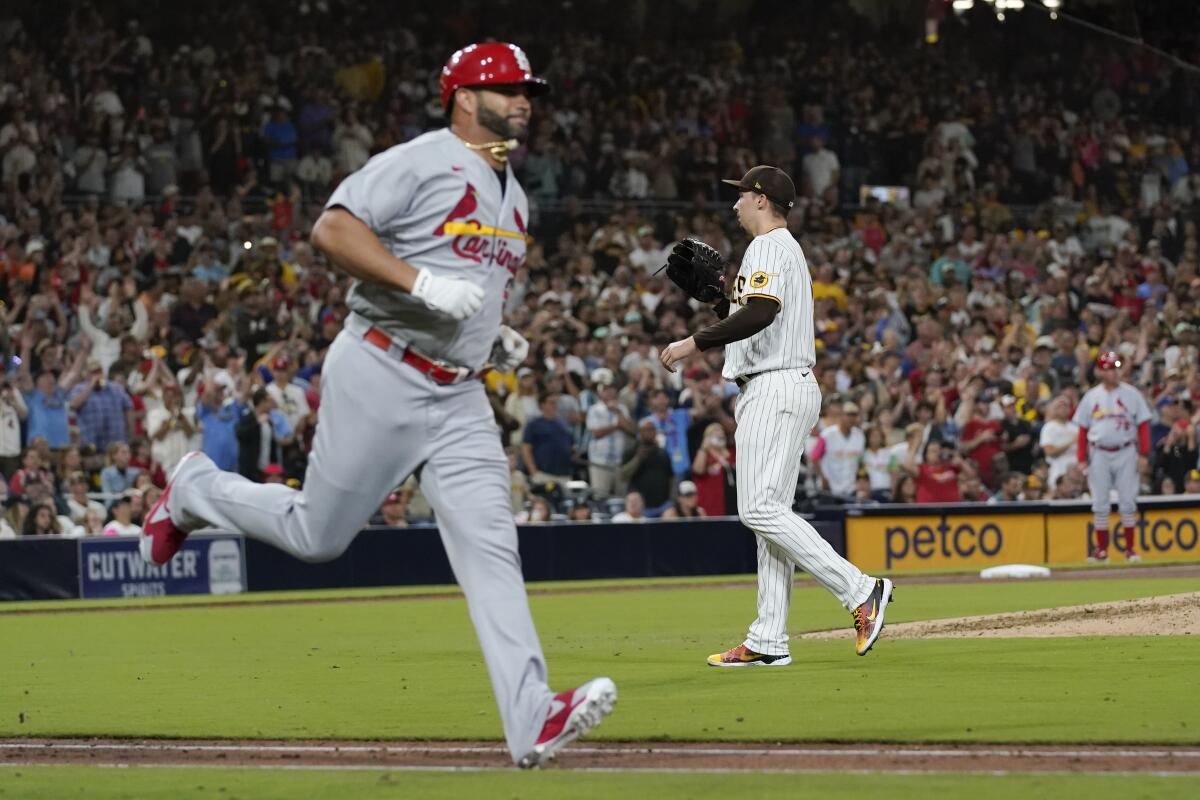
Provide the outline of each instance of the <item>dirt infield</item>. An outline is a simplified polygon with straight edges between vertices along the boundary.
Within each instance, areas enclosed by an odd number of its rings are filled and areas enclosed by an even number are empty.
[[[920,621],[887,625],[884,635],[889,639],[1026,637],[1200,635],[1200,592],[989,615]],[[844,629],[800,634],[797,639],[843,639],[849,636]]]
[[[806,745],[719,743],[580,742],[562,752],[553,768],[581,770],[722,771],[937,773],[1015,773],[1019,772],[1177,774],[1200,775],[1200,747],[1033,746],[977,745],[892,745],[888,744]],[[503,748],[495,742],[247,741],[48,739],[0,740],[0,765],[162,766],[412,770],[423,769],[454,771],[508,769],[512,766]]]

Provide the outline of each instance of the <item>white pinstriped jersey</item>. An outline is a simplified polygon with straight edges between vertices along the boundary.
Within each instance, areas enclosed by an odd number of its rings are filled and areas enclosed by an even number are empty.
[[[770,325],[752,336],[726,345],[723,376],[728,380],[772,370],[814,367],[815,361],[814,311],[811,278],[805,257],[799,244],[786,227],[780,227],[755,237],[747,248],[734,284],[731,302],[737,306],[754,297],[768,297],[780,303],[780,311]]]

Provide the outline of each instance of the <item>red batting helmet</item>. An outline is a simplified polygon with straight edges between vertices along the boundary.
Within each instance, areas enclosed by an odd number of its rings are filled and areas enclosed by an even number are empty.
[[[1112,351],[1108,351],[1101,354],[1097,357],[1095,365],[1097,369],[1109,369],[1121,367],[1121,362],[1117,353]]]
[[[455,90],[462,87],[508,84],[524,84],[531,96],[542,94],[549,88],[545,80],[534,76],[528,58],[522,49],[514,44],[488,42],[468,45],[454,53],[442,70],[440,81],[443,109],[447,108]]]

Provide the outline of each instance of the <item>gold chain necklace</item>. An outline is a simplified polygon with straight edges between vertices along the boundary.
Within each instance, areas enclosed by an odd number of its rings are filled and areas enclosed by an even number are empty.
[[[517,148],[520,143],[515,139],[502,140],[478,144],[474,144],[460,139],[467,148],[476,151],[487,150],[495,160],[502,164],[506,163],[508,151]]]

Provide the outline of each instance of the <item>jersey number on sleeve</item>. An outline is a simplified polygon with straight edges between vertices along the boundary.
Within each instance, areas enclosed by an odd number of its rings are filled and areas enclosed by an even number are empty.
[[[738,275],[736,280],[734,294],[731,300],[731,304],[736,305],[740,305],[741,293],[745,286],[746,280],[745,275]]]

